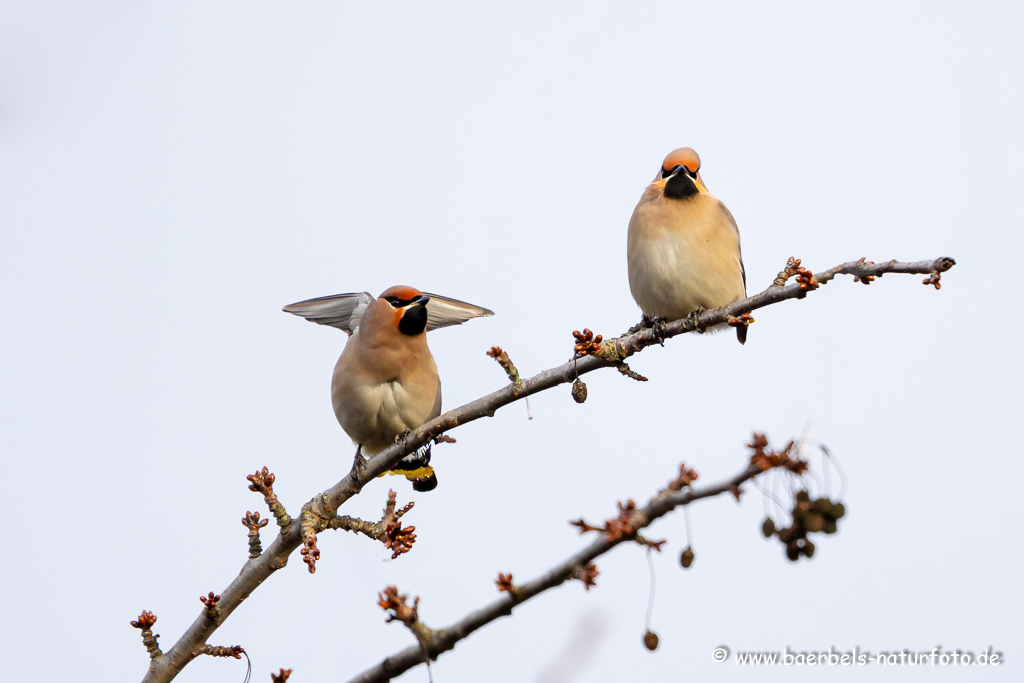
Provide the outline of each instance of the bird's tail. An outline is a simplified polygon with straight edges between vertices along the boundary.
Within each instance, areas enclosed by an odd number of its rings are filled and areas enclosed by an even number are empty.
[[[404,475],[412,484],[414,490],[422,492],[433,490],[437,485],[437,478],[433,468],[429,465],[431,457],[431,446],[429,442],[415,452],[404,457],[388,474],[395,475]]]

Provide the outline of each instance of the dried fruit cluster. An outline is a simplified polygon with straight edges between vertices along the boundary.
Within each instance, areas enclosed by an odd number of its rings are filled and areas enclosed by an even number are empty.
[[[762,526],[762,532],[766,538],[776,535],[784,546],[787,558],[792,561],[797,561],[801,555],[811,558],[815,551],[815,545],[808,538],[808,534],[822,532],[829,535],[837,532],[837,521],[845,515],[845,505],[840,502],[836,503],[825,497],[812,500],[805,489],[796,493],[792,515],[793,521],[790,527],[777,530],[775,524],[770,518],[766,518]]]
[[[588,395],[587,385],[577,377],[574,381],[571,387],[571,395],[575,402],[581,404],[585,402]]]

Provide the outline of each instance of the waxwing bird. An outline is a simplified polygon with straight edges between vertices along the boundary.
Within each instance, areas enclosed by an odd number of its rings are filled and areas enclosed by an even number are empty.
[[[334,369],[331,387],[334,412],[343,429],[357,446],[356,463],[360,466],[363,456],[373,456],[395,442],[397,438],[441,414],[441,387],[436,365],[427,345],[426,331],[461,323],[473,318],[494,315],[490,310],[456,300],[422,292],[407,286],[396,286],[385,290],[376,300],[368,293],[350,293],[312,299],[285,306],[283,310],[313,322],[343,329],[350,337]],[[436,488],[437,480],[430,462],[430,448],[428,444],[402,460],[393,472],[404,474],[418,492]]]
[[[682,148],[669,153],[655,178],[647,187],[633,213],[629,224],[627,249],[629,282],[632,295],[642,310],[646,319],[676,320],[706,309],[719,308],[746,297],[746,282],[740,247],[740,238],[735,220],[725,205],[709,192],[700,175],[700,160],[694,149]],[[747,328],[736,327],[740,344],[745,343]]]

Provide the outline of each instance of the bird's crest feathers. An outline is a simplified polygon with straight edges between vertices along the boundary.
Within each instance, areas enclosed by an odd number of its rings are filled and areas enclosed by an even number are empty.
[[[700,159],[695,150],[688,147],[683,147],[675,150],[665,157],[662,167],[663,171],[668,172],[680,165],[684,166],[692,173],[696,173],[700,168]]]
[[[422,295],[423,293],[416,289],[408,286],[393,286],[381,293],[380,297],[383,298],[391,296],[405,301],[414,299]]]

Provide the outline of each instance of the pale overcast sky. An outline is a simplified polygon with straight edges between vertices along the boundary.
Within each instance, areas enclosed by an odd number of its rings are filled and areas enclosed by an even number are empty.
[[[791,255],[816,271],[853,259],[958,259],[937,292],[915,276],[891,275],[866,288],[845,276],[807,298],[759,311],[744,348],[729,335],[680,337],[631,361],[651,382],[635,383],[610,370],[587,376],[590,400],[577,406],[565,386],[516,405],[454,432],[459,443],[436,448],[439,488],[423,495],[394,478],[374,482],[344,511],[374,518],[395,486],[420,537],[412,552],[393,562],[379,544],[339,532],[321,536],[318,572],[311,577],[298,557],[251,596],[212,638],[213,644],[242,644],[253,658],[254,682],[288,666],[294,683],[343,681],[414,641],[401,624],[385,624],[375,594],[389,583],[420,597],[422,620],[438,628],[493,600],[499,570],[527,581],[585,545],[566,521],[607,519],[625,497],[646,500],[687,461],[709,484],[742,470],[752,429],[783,443],[806,429],[839,456],[848,478],[847,516],[810,561],[789,564],[778,543],[759,536],[765,503],[751,485],[739,506],[728,496],[692,506],[695,564],[686,572],[678,565],[686,534],[681,513],[658,522],[649,535],[670,540],[657,565],[656,654],[641,647],[649,579],[643,550],[627,545],[600,559],[596,590],[572,582],[523,606],[439,658],[434,681],[811,680],[891,681],[1022,680],[1022,592],[1018,498],[1022,474],[1018,260],[1021,250],[1023,15],[1019,3],[529,3],[165,2],[4,0],[0,6],[0,432],[8,536],[0,571],[0,653],[7,681],[139,680],[149,661],[130,620],[151,609],[167,649],[200,612],[199,595],[224,589],[246,560],[245,510],[266,511],[243,477],[264,464],[277,474],[276,490],[291,512],[345,475],[353,449],[332,415],[327,386],[345,335],[284,314],[281,305],[315,296],[405,284],[490,307],[496,316],[430,334],[449,409],[505,385],[507,379],[484,351],[498,343],[528,376],[568,359],[574,328],[616,335],[640,318],[626,281],[625,238],[629,214],[666,153],[685,144],[702,154],[704,180],[739,221],[750,291],[766,288]],[[999,650],[1007,663],[984,671],[935,667],[745,668],[711,661],[713,647],[733,650]],[[186,667],[181,682],[241,681],[245,664],[203,657]],[[421,666],[400,680],[427,681]]]

